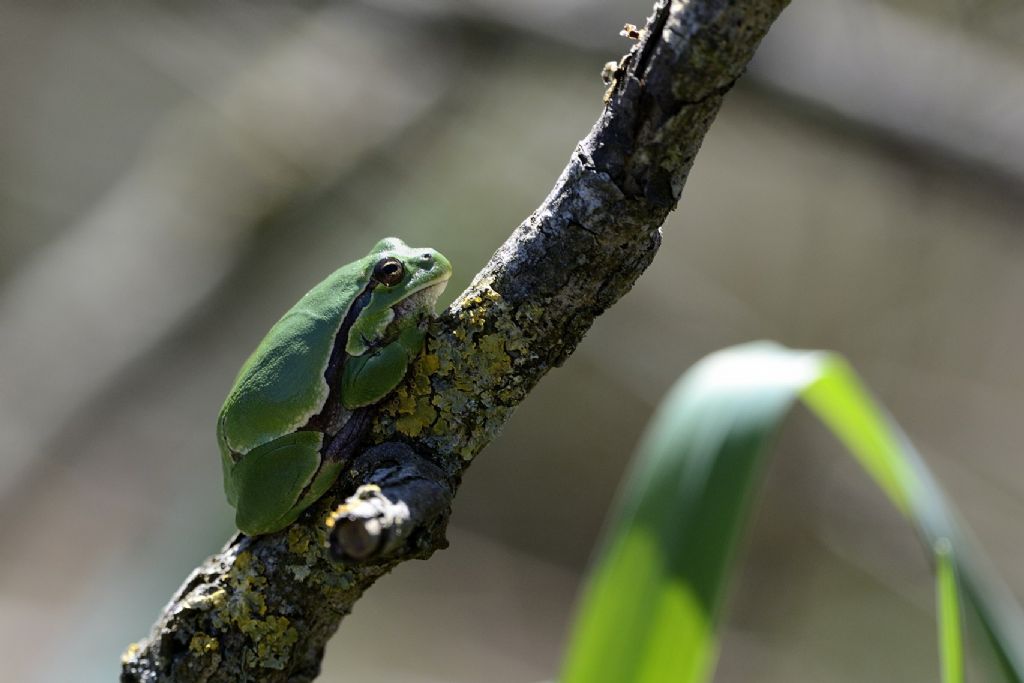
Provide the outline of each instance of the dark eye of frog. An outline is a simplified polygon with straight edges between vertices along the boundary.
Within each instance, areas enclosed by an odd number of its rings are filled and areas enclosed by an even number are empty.
[[[373,278],[378,282],[386,286],[391,286],[400,282],[404,275],[405,269],[403,263],[399,260],[393,257],[389,257],[381,260],[376,263],[373,270]]]

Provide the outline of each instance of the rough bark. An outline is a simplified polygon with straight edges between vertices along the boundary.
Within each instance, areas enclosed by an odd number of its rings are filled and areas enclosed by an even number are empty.
[[[507,239],[469,287],[433,325],[425,350],[404,382],[380,408],[367,444],[368,450],[328,494],[291,527],[279,533],[253,538],[237,535],[193,572],[164,610],[148,638],[130,646],[122,658],[122,681],[310,681],[318,674],[324,646],[363,591],[402,560],[425,558],[442,547],[451,499],[473,457],[495,437],[515,407],[547,371],[565,361],[598,315],[627,292],[653,258],[660,242],[660,226],[677,203],[696,152],[725,95],[740,76],[768,28],[786,4],[786,0],[660,1],[636,44],[614,72],[604,110],[541,206]]]

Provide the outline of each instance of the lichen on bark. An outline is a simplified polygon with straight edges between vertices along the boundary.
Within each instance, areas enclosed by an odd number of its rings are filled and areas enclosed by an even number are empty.
[[[445,545],[444,533],[451,499],[472,459],[496,436],[513,411],[546,372],[566,361],[596,317],[626,293],[654,257],[660,242],[660,226],[677,203],[697,150],[727,91],[735,83],[786,0],[690,0],[659,3],[610,88],[603,112],[540,207],[501,246],[469,287],[432,325],[425,349],[402,384],[380,407],[366,446],[399,445],[376,458],[358,459],[330,491],[287,530],[254,539],[239,535],[194,571],[160,616],[149,637],[129,647],[122,658],[122,681],[311,681],[318,673],[324,646],[366,588],[401,561],[426,558]],[[358,562],[336,563],[327,550],[330,514],[368,483],[378,486],[383,503],[409,508],[399,543],[381,543],[379,553]]]

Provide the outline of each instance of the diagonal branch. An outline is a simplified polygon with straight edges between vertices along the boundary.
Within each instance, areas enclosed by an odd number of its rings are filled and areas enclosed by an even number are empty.
[[[390,444],[369,450],[297,524],[277,534],[255,538],[236,535],[223,550],[196,569],[166,607],[148,638],[130,647],[123,657],[122,681],[308,681],[317,676],[325,644],[366,588],[401,561],[426,557],[443,546],[450,500],[472,458],[496,436],[515,407],[549,369],[565,362],[596,317],[626,292],[652,260],[660,242],[660,226],[677,202],[699,146],[725,95],[742,73],[758,44],[788,0],[661,0],[632,51],[618,65],[600,118],[576,151],[546,200],[505,242],[458,300],[435,322],[425,350],[405,381],[379,409],[367,446]],[[345,562],[331,560],[328,535],[335,551]]]

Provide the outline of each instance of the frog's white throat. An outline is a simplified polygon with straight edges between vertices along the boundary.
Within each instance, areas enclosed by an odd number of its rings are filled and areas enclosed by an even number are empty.
[[[392,307],[395,320],[414,314],[419,311],[426,311],[433,314],[437,300],[446,287],[447,279],[424,286],[411,293]]]

